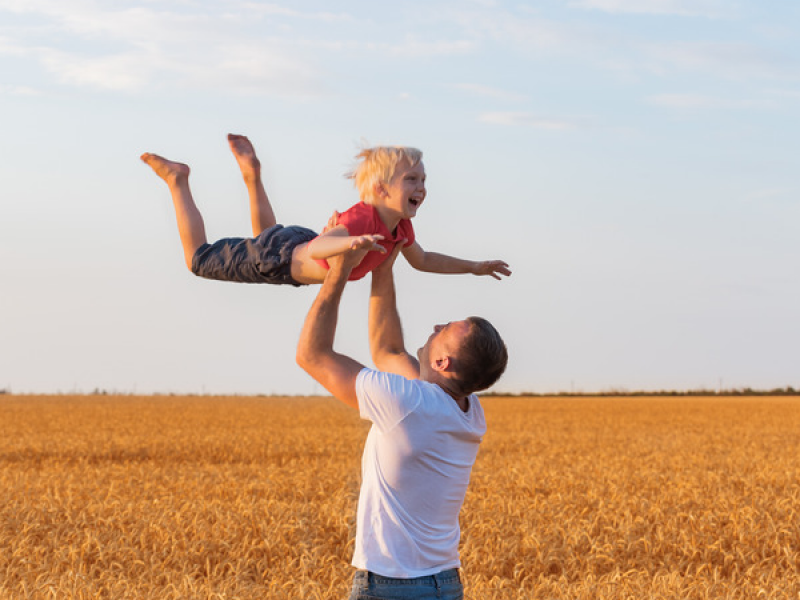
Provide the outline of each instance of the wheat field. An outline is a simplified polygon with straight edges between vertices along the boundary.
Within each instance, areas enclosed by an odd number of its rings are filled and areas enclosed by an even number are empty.
[[[0,396],[0,599],[345,599],[349,593],[360,457],[367,426],[349,409],[328,398],[40,396]],[[472,599],[800,599],[800,397],[483,398],[489,430],[480,451],[462,514],[462,557],[466,596]]]

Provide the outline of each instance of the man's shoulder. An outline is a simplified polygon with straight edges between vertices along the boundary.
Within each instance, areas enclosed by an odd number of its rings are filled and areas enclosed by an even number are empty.
[[[442,398],[447,395],[441,387],[433,383],[417,378],[412,379],[394,373],[365,368],[358,374],[356,388],[357,396],[369,396],[373,399],[380,397],[385,401],[409,402],[420,408],[425,405],[430,404],[436,405],[441,403]]]
[[[359,398],[369,398],[375,400],[379,398],[383,401],[411,402],[416,405],[425,401],[438,393],[442,389],[436,385],[417,378],[410,379],[398,374],[364,367],[357,377],[356,384],[356,393]]]
[[[397,374],[365,368],[359,372],[356,381],[356,393],[361,417],[371,421],[384,431],[388,431],[412,412],[418,409],[423,402],[425,394],[422,390],[421,381],[416,379],[408,379]]]
[[[410,390],[419,388],[426,383],[419,379],[410,379],[400,375],[367,367],[364,367],[358,374],[357,381],[363,385],[368,385],[377,389],[382,388],[389,390]]]

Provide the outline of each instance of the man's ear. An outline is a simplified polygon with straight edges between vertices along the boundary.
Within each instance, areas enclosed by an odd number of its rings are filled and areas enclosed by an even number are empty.
[[[449,356],[443,356],[433,361],[433,366],[432,364],[434,370],[440,372],[445,372],[450,368],[451,364],[451,360]]]

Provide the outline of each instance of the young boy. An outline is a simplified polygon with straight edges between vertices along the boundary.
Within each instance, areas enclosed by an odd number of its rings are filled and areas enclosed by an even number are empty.
[[[383,262],[397,243],[404,243],[402,251],[411,266],[422,271],[441,273],[470,273],[500,278],[499,274],[507,276],[511,273],[506,263],[499,260],[475,262],[423,250],[416,241],[411,221],[426,196],[424,167],[420,150],[403,147],[378,147],[365,150],[358,155],[360,162],[352,175],[362,201],[335,217],[321,235],[300,226],[284,227],[278,224],[263,185],[259,160],[251,143],[245,136],[229,134],[228,141],[239,166],[248,190],[254,238],[224,238],[212,244],[207,243],[203,219],[194,202],[188,183],[190,167],[147,152],[140,157],[167,183],[172,196],[187,267],[198,276],[225,281],[301,285],[320,283],[324,280],[328,265],[325,259],[352,249],[370,250],[350,275],[350,280],[359,279]]]

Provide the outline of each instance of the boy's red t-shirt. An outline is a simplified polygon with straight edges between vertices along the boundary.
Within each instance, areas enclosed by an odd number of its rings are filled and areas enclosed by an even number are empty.
[[[410,220],[404,219],[400,221],[394,233],[390,232],[383,222],[374,206],[360,202],[339,215],[338,223],[346,228],[350,236],[369,235],[381,235],[385,238],[379,242],[386,250],[385,254],[375,251],[368,252],[361,262],[352,271],[348,280],[353,281],[362,278],[386,260],[397,244],[404,239],[408,240],[404,246],[410,246],[415,240],[414,230]],[[329,265],[325,259],[316,261],[327,269]]]

